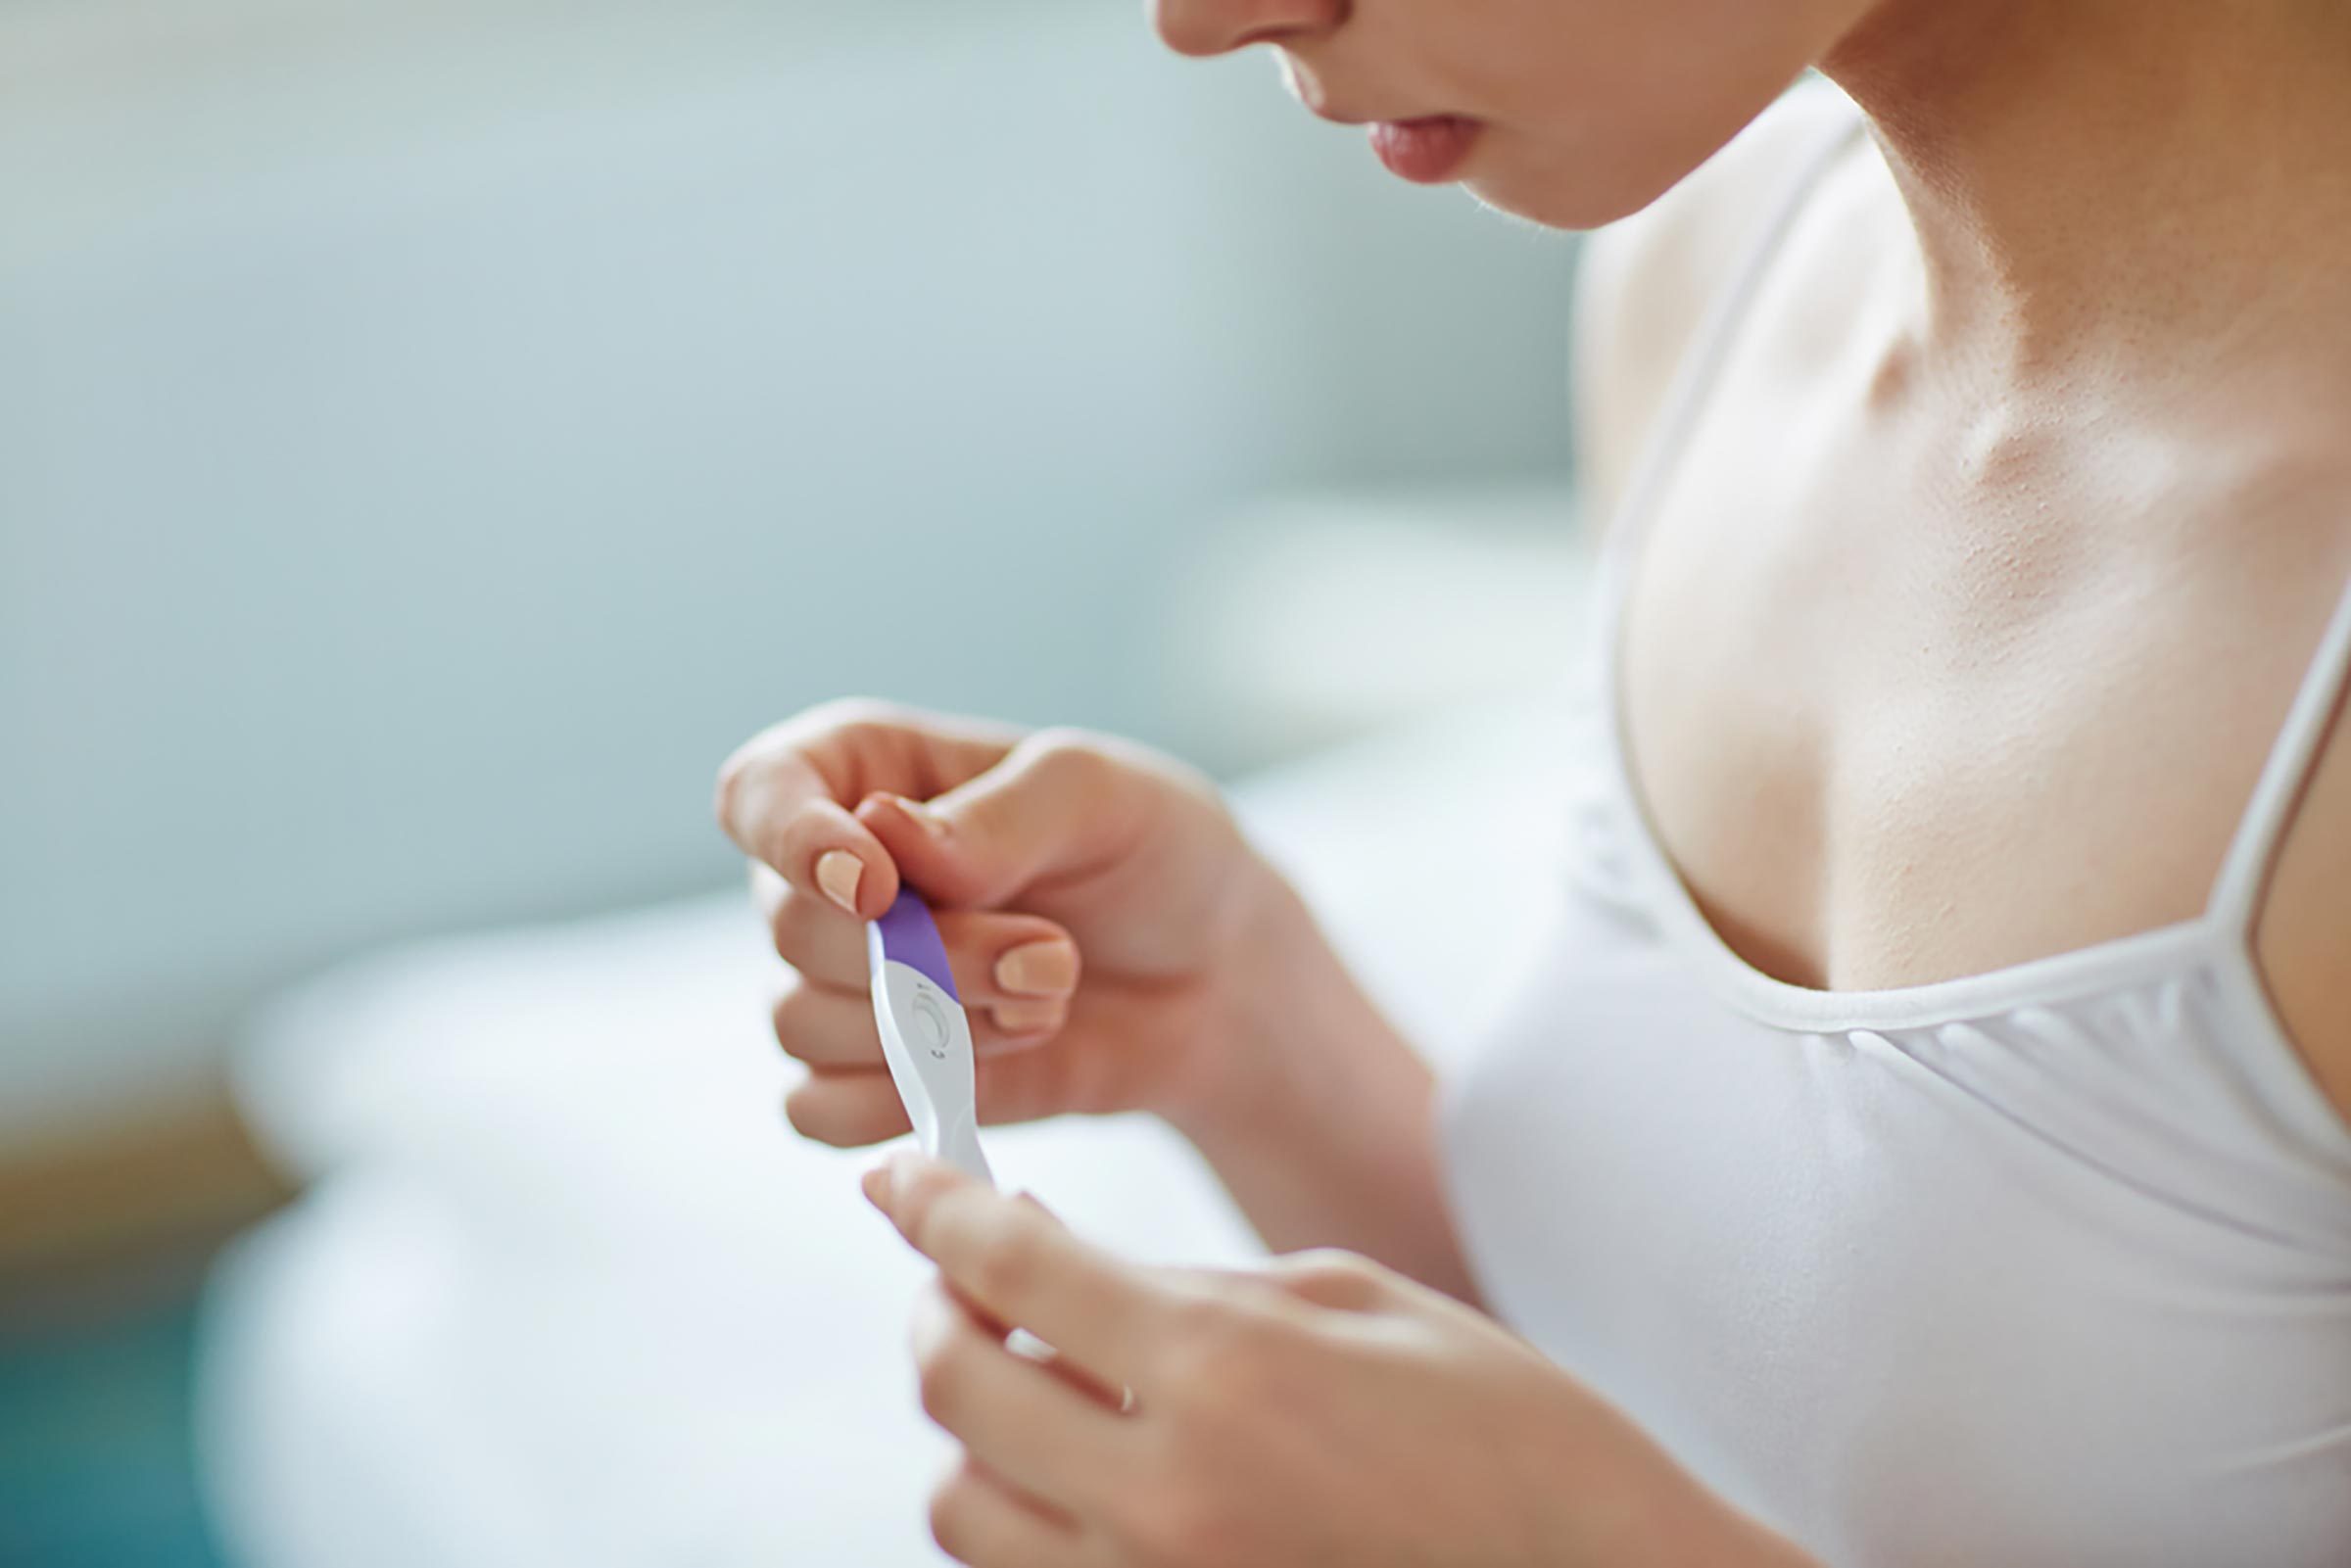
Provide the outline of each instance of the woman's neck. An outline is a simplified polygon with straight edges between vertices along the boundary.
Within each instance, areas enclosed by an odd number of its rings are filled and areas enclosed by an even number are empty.
[[[2351,355],[2351,0],[1887,0],[1823,66],[1870,116],[1906,202],[1925,264],[1926,315],[1919,347],[1939,357],[1962,356],[2010,378],[2076,377],[2094,365],[2134,374],[2154,360],[2176,371],[2271,356],[2279,346],[2339,361]]]

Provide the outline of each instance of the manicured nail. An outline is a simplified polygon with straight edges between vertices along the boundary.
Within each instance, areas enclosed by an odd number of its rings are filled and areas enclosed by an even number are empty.
[[[1078,956],[1072,942],[1057,938],[1031,942],[1008,950],[997,961],[994,972],[997,984],[1006,991],[1032,996],[1062,996],[1074,989],[1078,975]]]
[[[857,912],[856,897],[862,876],[862,862],[846,850],[834,849],[821,856],[816,866],[816,879],[828,898],[843,910],[853,915]]]
[[[1048,1001],[1014,1001],[992,1004],[990,1015],[998,1030],[1006,1034],[1016,1035],[1041,1031],[1054,1026],[1062,1020],[1065,1011],[1061,1003]]]

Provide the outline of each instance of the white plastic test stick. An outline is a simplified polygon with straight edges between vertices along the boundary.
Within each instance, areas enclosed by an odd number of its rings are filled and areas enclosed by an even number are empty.
[[[977,1128],[975,1052],[968,1020],[957,995],[942,939],[926,901],[903,885],[889,912],[866,926],[873,1002],[887,1065],[923,1151],[993,1185],[992,1174],[980,1145]]]

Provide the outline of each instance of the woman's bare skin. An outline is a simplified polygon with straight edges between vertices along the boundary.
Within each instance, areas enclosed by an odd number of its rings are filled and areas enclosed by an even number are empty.
[[[1721,380],[1682,472],[1645,542],[1626,637],[1626,712],[1644,797],[1667,848],[1720,934],[1754,967],[1795,984],[1847,990],[1900,987],[1992,970],[2196,917],[2351,563],[2351,275],[2317,254],[2351,242],[2351,179],[2311,180],[2309,168],[2351,169],[2351,133],[2327,96],[2339,67],[2305,82],[2179,39],[2138,38],[2156,57],[2234,83],[2147,82],[2145,61],[2024,26],[2010,47],[2062,50],[2074,75],[2064,96],[2005,86],[1980,106],[1949,85],[1971,79],[1946,49],[1907,81],[1900,50],[1857,40],[1830,64],[1865,96],[1906,94],[1885,156],[1865,145],[1823,182]],[[1597,240],[1586,283],[1585,436],[1600,507],[1615,497],[1722,262],[1839,106],[1819,90],[1755,129],[1666,202]],[[2266,895],[2258,952],[2281,1019],[2339,1110],[2351,1106],[2351,745],[2338,736],[2307,794]],[[2075,191],[2052,192],[2045,147],[2108,147]],[[1975,157],[1947,151],[1971,112],[1997,118],[2001,134]],[[2082,78],[2103,67],[2144,93],[2098,95]],[[2101,237],[2124,228],[2156,236],[2117,260]],[[2142,208],[2184,201],[2197,221],[2154,222]],[[2209,105],[2228,135],[2180,113],[2179,101]],[[2031,81],[2031,67],[2007,60],[1997,81]]]

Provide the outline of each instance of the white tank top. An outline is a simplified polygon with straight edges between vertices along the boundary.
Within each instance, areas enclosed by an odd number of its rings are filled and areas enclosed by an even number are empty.
[[[1903,989],[1831,994],[1779,982],[1740,960],[1702,916],[1639,808],[1624,760],[1613,663],[1627,564],[1767,263],[1816,176],[1861,133],[1855,122],[1819,151],[1701,335],[1607,549],[1580,723],[1587,728],[1552,921],[1529,967],[1443,1091],[1443,1148],[1451,1198],[1474,1273],[1496,1313],[1623,1409],[1711,1487],[1839,1568],[2343,1568],[2351,1564],[2351,1132],[2316,1085],[2269,1006],[2249,937],[2264,880],[2351,666],[2351,594],[2334,616],[2200,919],[1988,974]]]

